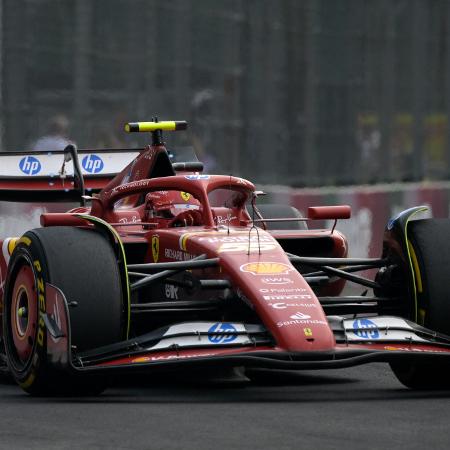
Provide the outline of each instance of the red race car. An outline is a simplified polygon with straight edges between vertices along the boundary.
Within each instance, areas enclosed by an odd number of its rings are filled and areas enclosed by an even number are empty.
[[[306,219],[293,207],[257,202],[261,194],[250,181],[235,176],[202,174],[203,165],[199,161],[173,162],[162,141],[162,131],[185,129],[186,122],[153,122],[127,123],[127,132],[151,132],[153,143],[144,149],[117,151],[78,150],[71,145],[61,152],[19,153],[0,155],[0,200],[36,202],[79,200],[80,206],[63,213],[46,213],[41,215],[41,226],[16,237],[3,236],[0,242],[0,294],[2,317],[2,355],[11,374],[24,391],[37,395],[82,395],[102,392],[111,373],[159,371],[209,367],[230,368],[316,369],[341,368],[372,362],[388,362],[401,382],[411,388],[446,388],[450,386],[450,303],[447,299],[446,274],[450,263],[449,220],[411,220],[423,207],[409,209],[387,223],[381,258],[349,258],[346,238],[335,228],[337,220],[350,218],[350,206],[310,207]],[[344,295],[345,282],[360,285],[361,295]],[[334,220],[334,226],[324,229],[307,228],[314,221]]]

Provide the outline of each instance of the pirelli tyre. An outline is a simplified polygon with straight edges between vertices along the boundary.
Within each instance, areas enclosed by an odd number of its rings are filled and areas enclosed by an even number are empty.
[[[406,270],[412,270],[414,275],[414,286],[409,290],[416,293],[410,300],[412,304],[411,309],[414,313],[418,324],[437,332],[450,336],[450,303],[448,297],[448,284],[450,261],[450,219],[424,219],[412,221],[408,224],[408,245],[410,265]],[[408,387],[416,389],[450,389],[450,365],[431,363],[408,363],[391,363],[392,369],[399,380]]]
[[[75,374],[55,368],[47,360],[47,330],[40,314],[45,312],[45,286],[47,282],[59,288],[72,306],[69,310],[72,346],[75,352],[113,343],[122,339],[123,321],[122,288],[116,258],[110,242],[100,233],[94,230],[69,227],[50,227],[29,231],[22,236],[15,248],[10,260],[4,299],[3,328],[6,356],[9,368],[16,382],[28,393],[36,395],[72,395],[97,394],[105,388],[104,380],[96,377]]]
[[[264,219],[294,218],[302,218],[301,213],[294,207],[289,205],[275,204],[258,204],[257,208]],[[303,230],[307,229],[306,223],[303,221],[275,221],[271,222],[265,222],[266,229],[273,230]]]

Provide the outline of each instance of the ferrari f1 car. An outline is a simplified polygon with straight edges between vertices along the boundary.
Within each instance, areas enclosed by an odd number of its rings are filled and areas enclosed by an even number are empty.
[[[114,151],[80,150],[70,145],[62,152],[1,155],[0,199],[15,201],[65,201],[76,198],[81,205],[64,213],[43,213],[40,226],[21,235],[1,238],[0,283],[3,357],[12,376],[26,392],[36,395],[75,395],[101,392],[110,373],[184,370],[188,368],[228,368],[314,369],[341,368],[372,362],[388,362],[399,380],[410,388],[448,388],[450,384],[450,304],[446,282],[450,265],[450,220],[425,219],[412,221],[423,206],[404,211],[387,224],[380,258],[349,258],[346,238],[335,227],[337,220],[350,218],[350,206],[311,206],[305,218],[292,206],[268,204],[257,200],[262,194],[250,181],[234,176],[204,174],[199,161],[173,162],[162,140],[162,131],[185,129],[187,122],[152,122],[127,123],[127,132],[151,132],[153,144],[138,150]],[[344,295],[347,281],[360,286],[360,295]],[[315,220],[335,223],[326,229],[309,226]]]

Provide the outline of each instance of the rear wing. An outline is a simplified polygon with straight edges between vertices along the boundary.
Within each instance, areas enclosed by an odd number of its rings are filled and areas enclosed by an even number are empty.
[[[0,153],[0,201],[23,201],[27,202],[40,201],[63,201],[78,200],[80,195],[78,190],[74,187],[74,166],[72,161],[66,162],[65,153],[63,149],[60,151],[45,151]],[[145,149],[141,148],[117,150],[108,149],[96,150],[78,150],[78,157],[86,191],[91,194],[100,190],[115,176],[119,173]]]

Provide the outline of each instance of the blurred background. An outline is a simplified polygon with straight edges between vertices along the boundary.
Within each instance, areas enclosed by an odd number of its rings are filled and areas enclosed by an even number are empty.
[[[58,130],[81,148],[142,146],[148,136],[128,136],[122,131],[124,122],[151,119],[188,120],[191,131],[166,138],[170,146],[193,146],[213,171],[245,176],[261,183],[306,187],[449,179],[450,172],[448,115],[450,103],[450,2],[446,0],[129,0],[0,0],[0,150],[7,151],[36,149],[36,140]]]

